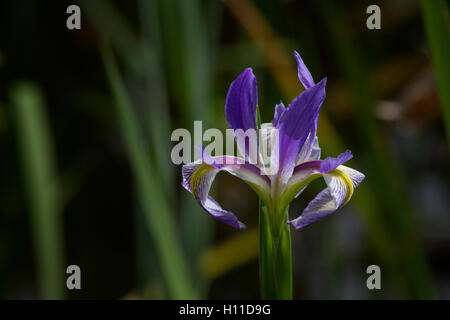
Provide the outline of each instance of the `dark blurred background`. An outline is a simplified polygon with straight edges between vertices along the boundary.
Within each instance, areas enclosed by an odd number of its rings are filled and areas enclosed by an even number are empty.
[[[223,106],[230,82],[246,67],[252,67],[256,76],[263,123],[271,121],[274,105],[282,99],[286,105],[304,89],[297,78],[292,50],[299,51],[316,81],[327,76],[327,97],[322,108],[318,132],[323,156],[335,156],[349,148],[355,156],[350,165],[367,176],[349,204],[333,216],[293,233],[294,299],[331,299],[450,298],[450,225],[449,140],[445,130],[450,128],[449,34],[448,1],[354,1],[235,0],[39,1],[14,0],[0,2],[0,297],[4,299],[43,298],[97,299],[230,298],[259,298],[258,273],[258,200],[250,188],[230,175],[220,174],[213,186],[213,194],[223,207],[236,213],[250,228],[240,232],[214,221],[199,208],[192,196],[181,187],[181,167],[170,162],[171,132],[176,128],[192,129],[194,120],[203,120],[203,128],[227,129]],[[82,290],[65,290],[66,267],[73,264],[80,266]],[[294,218],[325,184],[317,181],[289,209]],[[368,290],[366,268],[373,264],[381,267],[382,290]],[[67,8],[71,3],[81,7],[81,30],[66,29]],[[373,3],[381,8],[381,30],[368,30],[366,8]]]

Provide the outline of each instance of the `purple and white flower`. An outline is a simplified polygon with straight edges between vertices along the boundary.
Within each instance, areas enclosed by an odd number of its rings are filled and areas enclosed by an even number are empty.
[[[202,208],[216,219],[235,228],[246,228],[233,213],[223,209],[208,193],[216,175],[221,171],[225,171],[245,181],[258,195],[269,210],[272,221],[280,219],[289,223],[297,229],[301,228],[330,215],[349,201],[355,189],[364,178],[363,174],[342,164],[353,158],[351,152],[347,151],[335,158],[320,159],[320,148],[316,134],[320,109],[325,98],[326,78],[316,83],[298,53],[294,51],[298,69],[298,76],[305,90],[295,98],[287,108],[281,103],[276,105],[273,122],[261,124],[261,128],[257,128],[257,105],[258,101],[256,80],[251,68],[245,69],[230,86],[225,103],[225,113],[230,128],[234,130],[260,130],[259,158],[268,157],[262,150],[262,145],[271,149],[269,166],[278,168],[274,171],[268,169],[264,162],[249,158],[248,144],[238,142],[238,148],[243,158],[228,156],[211,156],[204,153],[201,160],[184,165],[182,170],[183,186],[191,192]],[[290,203],[299,196],[309,183],[322,176],[327,185],[307,206],[298,218],[288,221],[286,211]]]

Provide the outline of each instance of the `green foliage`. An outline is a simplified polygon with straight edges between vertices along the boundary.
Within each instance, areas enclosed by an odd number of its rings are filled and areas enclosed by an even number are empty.
[[[105,46],[101,49],[102,57],[117,109],[118,118],[127,147],[128,153],[140,196],[142,197],[146,220],[153,240],[156,246],[157,254],[170,299],[192,299],[196,297],[187,264],[182,253],[174,220],[167,202],[163,201],[164,197],[163,189],[159,188],[161,184],[156,175],[156,171],[145,150],[134,114],[110,48]]]
[[[425,28],[427,33],[433,61],[442,107],[447,134],[448,144],[450,145],[450,67],[450,29],[449,12],[447,4],[444,0],[437,0],[433,1],[421,0]]]
[[[11,90],[12,104],[14,108],[19,151],[22,164],[24,180],[28,195],[28,205],[31,215],[31,228],[34,241],[35,257],[37,264],[37,275],[41,297],[45,299],[61,299],[65,297],[65,292],[63,254],[63,242],[59,185],[57,170],[55,162],[55,157],[49,125],[46,116],[45,105],[41,91],[32,82],[19,82]]]

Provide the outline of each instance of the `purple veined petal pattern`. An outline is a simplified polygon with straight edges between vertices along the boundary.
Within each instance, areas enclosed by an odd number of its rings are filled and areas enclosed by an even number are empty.
[[[301,194],[309,184],[311,182],[317,178],[321,176],[320,169],[321,160],[316,160],[314,161],[305,162],[295,167],[292,175],[286,184],[285,188],[281,197],[280,198],[280,203],[283,208],[288,206],[290,202],[291,202]]]
[[[308,205],[299,217],[289,222],[292,225],[297,229],[299,229],[324,218],[330,215],[349,201],[355,188],[361,183],[365,176],[361,173],[345,166],[340,165],[331,172],[333,173],[325,173],[323,175],[328,187],[321,191]]]
[[[275,127],[277,127],[279,120],[281,116],[284,112],[287,109],[281,101],[279,105],[278,103],[275,107],[274,117],[272,121],[272,125]]]
[[[256,79],[251,68],[247,68],[231,83],[227,95],[225,105],[225,115],[230,128],[234,130],[242,129],[245,132],[250,129],[257,130],[257,105],[258,101],[257,94],[257,88]],[[247,158],[249,154],[248,147],[247,147],[238,141],[238,147],[241,154]]]
[[[296,97],[280,118],[278,123],[280,144],[279,142],[279,171],[278,175],[280,180],[284,183],[288,180],[292,173],[299,153],[315,124],[316,117],[325,97],[325,91],[326,77],[317,84],[306,90]]]
[[[213,162],[210,164],[200,161],[200,160],[183,166],[182,171],[183,180],[182,184],[185,189],[192,193],[199,204],[205,211],[219,221],[235,228],[244,229],[245,225],[237,219],[233,213],[224,209],[209,195],[209,191],[216,176],[220,171],[226,171],[235,176],[241,179],[251,186],[263,199],[266,199],[270,191],[269,181],[267,177],[261,174],[260,169],[248,163],[242,163],[243,159],[239,159],[231,156],[220,156],[218,157],[209,157]]]
[[[246,228],[244,224],[238,220],[234,214],[221,208],[208,194],[212,183],[219,170],[205,163],[200,162],[191,163],[184,166],[182,171],[183,177],[183,186],[189,191],[193,193],[194,197],[202,208],[208,213],[216,219],[221,222],[235,228],[241,229]],[[194,178],[197,174],[201,174],[201,178]],[[193,184],[192,182],[193,178],[197,181]]]
[[[321,149],[319,146],[318,138],[316,135],[310,148],[309,155],[305,155],[305,159],[303,160],[301,156],[303,149],[302,150],[299,157],[298,156],[296,167],[301,164],[306,162],[310,162],[320,160],[321,153]],[[299,191],[295,197],[296,198],[306,189],[309,184],[309,183]]]
[[[218,156],[216,157],[211,157],[214,159],[216,168],[220,170],[225,171],[248,183],[258,194],[264,200],[270,192],[270,180],[268,176],[264,175],[260,168],[250,163],[238,158],[231,156]]]
[[[289,222],[292,225],[297,229],[299,229],[324,218],[330,215],[337,210],[334,200],[332,197],[328,188],[326,188],[319,193],[314,200],[313,199],[303,212],[301,216]]]
[[[336,169],[338,169],[344,172],[349,178],[352,183],[353,189],[356,189],[363,180],[364,180],[365,176],[365,175],[358,171],[352,168],[342,165],[341,165]]]
[[[196,145],[195,148],[198,154],[198,159],[200,159],[200,162],[203,162],[217,168],[219,168],[217,163],[215,161],[213,156],[206,150],[205,146],[201,145]]]
[[[300,195],[303,191],[309,184],[311,182],[322,175],[326,181],[326,176],[322,174],[329,172],[322,172],[321,169],[324,163],[326,164],[330,162],[336,165],[335,167],[329,167],[333,170],[348,159],[350,158],[351,153],[348,151],[341,154],[336,158],[328,158],[325,160],[313,160],[301,163],[301,164],[296,166],[285,187],[285,189],[280,199],[281,206],[283,207],[288,205],[292,201]]]
[[[294,55],[297,62],[298,75],[299,79],[305,88],[306,89],[307,89],[315,85],[313,78],[311,74],[306,66],[303,61],[301,57],[297,51],[294,51]]]

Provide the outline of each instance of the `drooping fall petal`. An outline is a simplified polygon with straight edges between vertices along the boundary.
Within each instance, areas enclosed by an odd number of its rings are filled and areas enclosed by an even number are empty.
[[[269,181],[266,176],[262,175],[259,168],[241,159],[229,156],[219,156],[217,157],[209,157],[210,163],[207,163],[200,160],[183,166],[182,171],[183,180],[182,184],[188,191],[192,193],[199,204],[205,211],[218,220],[226,224],[239,229],[245,228],[245,225],[237,219],[237,218],[232,212],[225,210],[209,195],[209,191],[216,175],[221,171],[225,171],[241,179],[251,186],[260,197],[267,200],[267,196],[270,190]]]
[[[347,203],[350,199],[355,189],[361,182],[365,176],[361,173],[355,170],[342,165],[340,165],[328,173],[322,173],[328,187],[321,191],[308,205],[299,217],[289,222],[292,225],[297,229],[304,227],[314,222],[324,218],[330,215]]]

